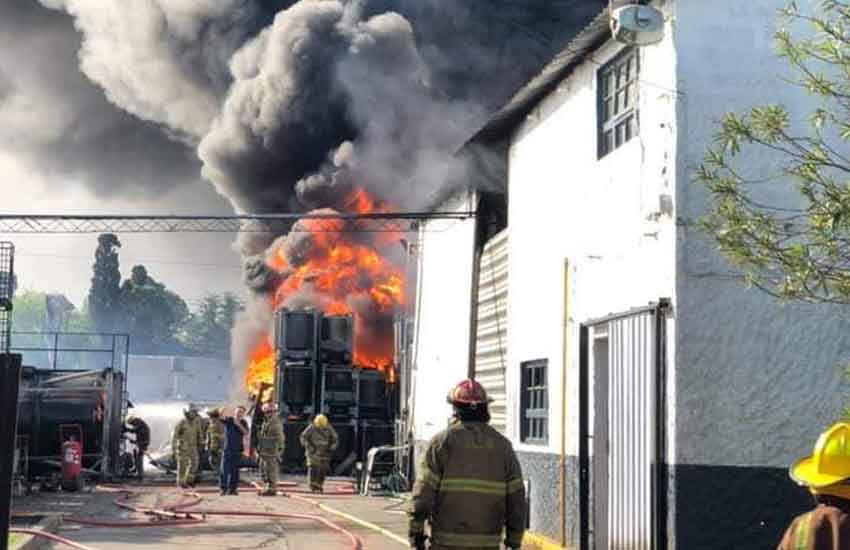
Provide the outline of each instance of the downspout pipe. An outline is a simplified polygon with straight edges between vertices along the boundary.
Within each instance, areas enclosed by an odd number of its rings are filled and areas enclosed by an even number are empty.
[[[474,219],[473,238],[472,275],[470,297],[470,309],[468,370],[467,374],[470,379],[475,379],[475,372],[477,349],[478,305],[478,297],[480,282],[481,263],[483,244],[481,214],[481,201],[479,193],[473,191],[470,198],[473,203],[473,210],[476,214]]]

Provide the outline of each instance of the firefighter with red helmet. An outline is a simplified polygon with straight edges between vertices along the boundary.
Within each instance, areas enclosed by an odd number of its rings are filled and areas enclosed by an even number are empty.
[[[421,550],[426,548],[425,522],[430,524],[430,548],[434,550],[464,549],[498,550],[503,542],[507,549],[520,549],[525,527],[525,491],[520,465],[510,442],[488,424],[490,417],[488,407],[490,401],[484,388],[475,380],[463,380],[448,393],[447,400],[453,407],[454,414],[450,426],[432,439],[422,459],[408,514],[410,547]]]

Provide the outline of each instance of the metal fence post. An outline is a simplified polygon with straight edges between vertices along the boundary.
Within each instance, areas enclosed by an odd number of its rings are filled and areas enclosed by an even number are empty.
[[[18,392],[20,383],[21,367],[21,355],[2,353],[0,357],[0,550],[7,550],[11,513],[11,499],[12,479],[17,421]]]

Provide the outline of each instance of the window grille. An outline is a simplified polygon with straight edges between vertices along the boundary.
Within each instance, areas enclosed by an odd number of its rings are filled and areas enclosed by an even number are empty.
[[[548,401],[547,374],[548,360],[536,360],[522,363],[521,368],[522,383],[521,388],[521,441],[525,443],[542,445],[548,443]]]
[[[638,135],[638,112],[637,105],[638,93],[639,59],[638,50],[629,48],[598,70],[598,101],[599,105],[598,122],[598,155],[600,159]]]

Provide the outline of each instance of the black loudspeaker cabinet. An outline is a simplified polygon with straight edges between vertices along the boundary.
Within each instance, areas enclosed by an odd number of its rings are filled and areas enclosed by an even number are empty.
[[[387,393],[387,385],[383,373],[375,369],[369,369],[357,368],[356,373],[357,403],[357,414],[360,419],[381,420],[388,421],[390,404]]]
[[[331,464],[332,469],[347,459],[351,453],[357,453],[357,425],[355,421],[336,422],[332,421],[331,423],[338,435],[338,446],[332,457]]]
[[[285,419],[284,425],[285,445],[283,460],[283,467],[284,471],[293,473],[302,472],[306,470],[305,453],[300,441],[300,436],[309,423],[305,421]]]
[[[325,366],[322,373],[322,410],[333,415],[353,416],[356,412],[356,395],[353,369],[348,365],[331,367]]]
[[[315,410],[315,390],[314,383],[316,375],[316,370],[314,365],[310,363],[285,363],[279,363],[276,372],[276,386],[278,390],[278,401],[281,411],[285,414],[312,414]]]
[[[313,310],[296,310],[280,309],[275,314],[275,346],[280,360],[316,360],[316,345],[318,337],[319,314]]]
[[[329,364],[347,364],[351,362],[353,355],[353,337],[354,321],[352,315],[333,315],[322,317],[320,322],[319,339],[319,354],[321,362]]]

